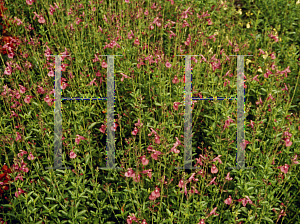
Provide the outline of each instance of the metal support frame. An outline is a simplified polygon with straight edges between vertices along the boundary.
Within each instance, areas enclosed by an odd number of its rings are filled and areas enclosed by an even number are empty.
[[[106,167],[97,167],[105,170],[120,169],[124,169],[119,167],[115,167],[115,142],[114,119],[115,84],[114,77],[114,56],[124,56],[122,55],[98,55],[101,56],[108,56],[107,79],[107,97],[103,98],[61,98],[61,56],[71,56],[69,55],[48,55],[51,56],[55,56],[55,91],[54,98],[55,102],[54,107],[54,167],[46,167],[46,169],[71,169],[71,167],[62,167],[62,124],[61,101],[64,100],[107,100],[107,132],[108,130],[107,139],[107,148]]]
[[[244,118],[245,97],[244,78],[244,56],[254,56],[252,55],[229,55],[232,56],[237,56],[237,91],[237,98],[198,98],[192,98],[192,89],[191,60],[191,56],[201,56],[199,55],[175,55],[178,56],[185,56],[185,77],[186,75],[185,84],[185,110],[184,133],[184,167],[176,167],[176,169],[182,169],[186,170],[197,169],[203,169],[200,167],[192,167],[192,104],[192,100],[212,100],[210,99],[219,100],[237,100],[237,142],[236,167],[227,167],[227,169],[254,169],[254,167],[245,167],[245,141]]]

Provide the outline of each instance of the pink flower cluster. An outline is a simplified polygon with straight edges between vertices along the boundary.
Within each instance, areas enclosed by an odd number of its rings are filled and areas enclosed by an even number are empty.
[[[156,187],[155,188],[155,189],[151,194],[149,197],[149,200],[155,200],[160,197],[160,188]]]
[[[19,159],[15,159],[14,162],[13,167],[12,165],[13,170],[19,172],[15,179],[16,182],[19,178],[22,181],[24,181],[23,176],[19,173],[22,172],[28,173],[30,168],[26,167],[27,163],[24,163],[23,156],[26,154],[28,154],[26,151],[22,150],[21,149],[19,154],[18,152],[18,157],[21,158],[21,166],[19,166],[18,162],[19,164],[20,160]],[[26,193],[20,188],[19,187],[17,192],[15,192],[15,196],[18,197],[22,193]],[[30,152],[28,156],[27,159],[30,160],[34,160],[35,158],[31,152]]]

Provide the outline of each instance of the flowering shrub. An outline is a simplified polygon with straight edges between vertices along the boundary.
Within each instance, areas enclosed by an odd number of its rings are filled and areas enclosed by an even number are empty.
[[[5,46],[8,58],[2,65],[0,89],[1,110],[3,115],[0,120],[1,157],[0,164],[3,169],[0,175],[1,199],[0,222],[15,223],[156,223],[262,223],[266,222],[295,223],[300,220],[299,212],[299,136],[300,126],[298,96],[299,73],[298,50],[285,35],[262,21],[257,8],[237,9],[232,1],[221,1],[213,4],[197,1],[181,4],[174,0],[159,2],[125,0],[107,1],[52,1],[48,3],[32,0],[25,0],[6,5],[5,18],[9,23],[13,38]],[[237,59],[229,55],[244,55],[245,123],[245,140],[243,144],[246,164],[257,169],[227,169],[236,165],[237,105],[236,100],[204,100],[209,97],[236,98],[237,78]],[[54,90],[55,64],[54,57],[49,55],[61,55],[61,97],[100,98],[93,101],[62,100],[61,153],[63,166],[70,169],[47,169],[54,166]],[[123,55],[114,57],[115,105],[114,129],[115,135],[115,165],[123,169],[105,170],[107,157],[106,151],[107,117],[107,104],[100,99],[107,97],[107,70],[110,64],[104,55]],[[184,166],[185,150],[184,129],[185,99],[185,59],[178,55],[191,55],[192,81],[192,167],[198,169],[186,170],[175,169]],[[300,10],[299,4],[290,3],[296,10]]]

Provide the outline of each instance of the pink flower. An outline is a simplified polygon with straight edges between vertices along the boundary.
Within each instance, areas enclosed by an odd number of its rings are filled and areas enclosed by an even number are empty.
[[[296,164],[300,164],[298,163],[300,162],[296,161],[297,157],[297,153],[292,160],[292,163]]]
[[[50,7],[49,12],[50,10],[49,14],[52,15],[53,15],[54,11],[55,13],[55,9],[51,4]]]
[[[77,17],[76,20],[76,24],[79,25],[79,23],[83,21],[82,19],[81,21],[81,19]]]
[[[216,206],[210,213],[209,216],[214,215],[218,216],[220,214],[215,213],[215,212],[217,208]]]
[[[84,140],[86,139],[82,136],[78,135],[76,135],[77,137],[75,139],[76,144],[78,145],[80,142],[80,140]]]
[[[222,160],[221,162],[220,157],[223,155],[218,155],[217,157],[213,159],[213,161],[214,163],[217,159],[219,163],[222,164]]]
[[[180,82],[176,75],[175,75],[174,79],[171,81],[175,84]]]
[[[122,83],[124,80],[124,78],[131,78],[126,75],[122,73],[120,73],[123,77],[121,79]]]
[[[19,84],[20,90],[20,91],[22,94],[25,93],[26,89],[25,87]]]
[[[134,42],[135,45],[139,45],[140,43],[137,37]]]
[[[24,100],[25,103],[29,104],[31,99],[32,98],[35,96],[28,96],[27,94]]]
[[[29,160],[34,160],[35,158],[31,152],[30,153],[27,158]]]
[[[133,179],[135,182],[139,182],[140,180],[141,175],[139,173],[137,176],[133,177]]]
[[[272,52],[270,56],[272,60],[273,59],[276,59],[276,56],[273,54],[276,52]]]
[[[160,137],[157,135],[155,135],[155,142],[156,144],[160,144]]]
[[[230,181],[231,180],[234,178],[230,178],[230,173],[229,171],[225,179]]]
[[[125,3],[130,3],[130,1],[129,0],[125,0]]]
[[[188,181],[191,182],[193,179],[196,183],[199,179],[195,178],[196,173],[193,173],[189,179]]]
[[[146,173],[151,180],[152,175],[151,171],[152,171],[150,168],[149,170],[145,170],[141,172],[145,174]]]
[[[286,148],[287,147],[288,147],[292,145],[292,141],[291,143],[290,139],[287,138],[285,141]]]
[[[178,186],[179,188],[183,188],[184,186],[184,181],[181,179],[179,182]]]
[[[25,191],[24,191],[20,188],[19,187],[17,192],[15,192],[15,196],[18,198],[21,193],[25,193]]]
[[[23,150],[20,150],[20,153],[18,153],[18,157],[20,158],[24,156],[24,154],[27,154],[27,152]]]
[[[145,155],[144,154],[143,156],[139,158],[142,160],[142,164],[145,165],[147,165],[149,162],[148,158],[147,160]]]
[[[166,62],[166,67],[169,68],[171,67],[171,64],[168,62]]]
[[[136,222],[137,224],[138,222],[138,220],[132,212],[131,216],[127,216],[128,220],[127,218],[127,224],[132,224],[132,220]]]
[[[151,157],[156,160],[158,159],[158,155],[162,154],[161,153],[160,151],[155,151],[152,155],[151,153]]]
[[[38,20],[38,22],[44,24],[45,22],[45,20],[41,15]]]
[[[246,197],[242,199],[239,199],[236,201],[241,202],[242,202],[243,206],[246,207],[247,203],[252,204],[253,204],[253,203],[247,195]]]
[[[212,168],[211,169],[211,173],[217,173],[218,171],[217,167],[213,164]]]
[[[99,130],[103,133],[105,133],[106,126],[105,125],[101,125],[101,128]]]
[[[159,190],[160,190],[157,186],[156,188],[151,194],[149,197],[150,200],[154,200],[159,197],[160,197],[160,193]]]
[[[101,68],[107,68],[107,63],[104,61],[103,61],[101,66],[103,67]]]
[[[27,5],[32,5],[34,1],[35,0],[26,0]]]
[[[131,169],[133,168],[128,168],[128,170],[129,171],[125,172],[125,176],[128,177],[135,177],[135,174],[133,170]]]
[[[201,219],[199,223],[196,224],[205,224],[205,219]]]
[[[16,132],[17,135],[16,140],[17,141],[22,139],[20,134],[18,133],[20,132]]]
[[[210,20],[212,19],[207,19],[208,25],[213,25],[212,21]]]
[[[16,182],[19,178],[21,181],[24,181],[23,176],[20,175],[20,172],[15,179]]]
[[[135,126],[139,126],[142,127],[143,125],[143,123],[140,123],[140,119],[138,119],[138,123],[135,123]]]
[[[285,166],[279,166],[278,169],[279,167],[281,171],[286,174],[287,173],[290,166],[287,164],[283,165]]]
[[[77,155],[72,151],[74,150],[71,150],[70,155],[71,160],[72,159],[76,158]]]
[[[48,74],[49,77],[54,77],[55,76],[53,70],[51,69]]]
[[[224,202],[225,204],[229,205],[233,202],[232,201],[231,195],[229,195],[229,199],[228,197]]]
[[[133,134],[131,135],[137,135],[138,131],[138,130],[135,126],[134,129],[131,133]]]
[[[212,184],[216,184],[215,181],[216,177],[214,177],[208,185],[208,186]]]
[[[178,110],[178,105],[183,103],[178,102],[174,102],[173,105],[174,110],[178,111],[176,110]]]
[[[228,120],[225,121],[225,124],[223,130],[225,130],[225,128],[228,128],[230,124],[230,123],[234,123],[234,122],[228,115]]]
[[[132,39],[134,36],[133,31],[132,33],[132,29],[128,34],[128,36],[127,34],[128,39]]]
[[[9,75],[11,75],[12,71],[12,68],[13,67],[9,66],[5,68],[4,74]]]

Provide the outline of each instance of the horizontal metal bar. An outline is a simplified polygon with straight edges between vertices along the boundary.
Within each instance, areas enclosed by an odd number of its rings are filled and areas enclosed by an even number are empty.
[[[103,98],[63,98],[60,100],[107,100],[107,97]]]
[[[207,100],[212,99],[223,100],[227,100],[225,99],[230,100],[234,100],[235,99],[236,100],[238,98],[192,98],[192,100]]]

